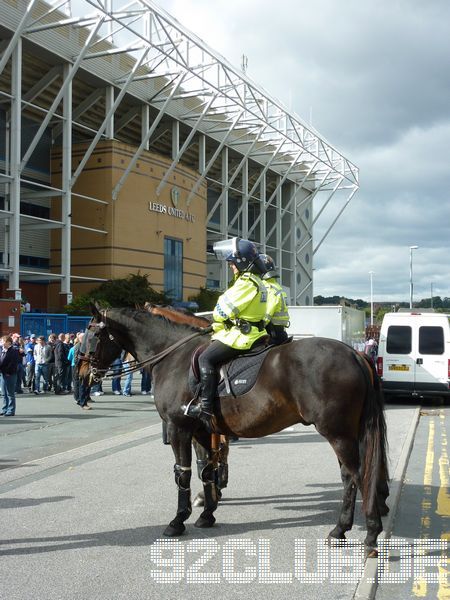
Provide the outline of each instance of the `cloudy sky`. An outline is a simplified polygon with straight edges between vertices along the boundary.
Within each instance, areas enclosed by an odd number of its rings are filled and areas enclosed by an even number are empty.
[[[157,4],[177,19],[235,66],[240,67],[242,53],[248,57],[247,75],[318,131],[360,169],[360,189],[338,221],[315,256],[315,294],[371,299],[369,271],[373,271],[373,300],[409,301],[409,246],[419,245],[413,253],[415,299],[437,295],[450,297],[450,2],[446,0],[283,0],[158,0]],[[316,244],[339,210],[340,204],[329,208],[319,220],[315,234]]]

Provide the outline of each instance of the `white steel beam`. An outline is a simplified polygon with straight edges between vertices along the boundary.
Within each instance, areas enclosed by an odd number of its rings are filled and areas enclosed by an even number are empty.
[[[77,106],[72,108],[72,116],[73,122],[76,122],[81,115],[97,103],[100,98],[104,97],[105,92],[105,88],[101,88],[95,90],[88,96]],[[57,123],[52,129],[53,137],[56,138],[62,133],[63,127],[63,123]]]
[[[159,124],[160,121],[164,115],[166,106],[168,105],[171,99],[171,95],[175,93],[182,81],[184,75],[181,75],[178,82],[174,87],[171,94],[166,98],[166,105],[162,106],[160,111],[142,140],[139,147],[133,156],[124,172],[115,187],[112,193],[112,198],[113,202],[116,201],[121,189],[123,186],[129,174],[144,150],[146,145]]]
[[[63,115],[64,119],[63,126],[62,165],[62,187],[63,191],[61,211],[62,215],[63,228],[61,232],[61,270],[63,277],[61,284],[61,294],[66,294],[67,304],[71,303],[72,297],[70,284],[71,280],[71,221],[72,205],[71,188],[72,160],[72,80],[70,77],[71,66],[67,62],[64,66],[64,79],[69,81],[63,97]]]
[[[225,145],[221,151],[221,174],[222,186],[226,189],[220,208],[220,232],[223,240],[228,239],[229,205],[228,190],[227,186],[228,178],[228,149]],[[228,263],[225,261],[221,261],[220,266],[220,283],[221,289],[226,289],[228,284]]]
[[[187,202],[188,207],[192,199],[197,192],[201,185],[205,179],[208,172],[213,165],[222,150],[226,145],[227,141],[233,130],[235,125],[237,124],[242,113],[239,113],[236,117],[234,121],[230,125],[230,129],[221,142],[208,163],[205,168],[204,172],[202,172],[200,177],[196,181],[188,197]]]
[[[144,150],[149,150],[149,140],[150,139],[146,138],[146,134],[150,127],[150,112],[148,104],[143,104],[141,108],[141,142],[145,139],[144,146]]]
[[[180,160],[182,155],[189,146],[193,138],[197,132],[205,114],[206,114],[212,100],[205,106],[203,111],[196,123],[191,129],[191,130],[183,145],[179,150],[173,159],[172,163],[169,168],[165,173],[163,177],[156,190],[156,195],[159,196],[167,183],[168,179],[176,167]]]
[[[20,175],[21,141],[22,132],[21,125],[21,104],[22,56],[22,40],[20,36],[16,41],[12,53],[11,78],[11,88],[12,92],[11,109],[10,148],[10,156],[9,163],[12,180],[9,186],[9,209],[12,213],[9,222],[9,259],[8,264],[11,269],[9,276],[9,290],[13,291],[15,300],[21,300],[21,292],[19,278],[20,250]]]
[[[111,109],[114,105],[114,86],[108,86],[105,90],[105,113],[110,116],[106,119],[105,134],[106,139],[114,139],[114,110]]]
[[[111,117],[112,116],[122,100],[127,90],[133,79],[134,75],[139,68],[148,51],[148,48],[135,64],[128,77],[127,81],[122,88],[117,96],[117,97],[107,113],[104,120],[90,144],[72,177],[72,186],[74,185],[85,166],[97,144],[104,132]]]
[[[28,21],[30,17],[31,12],[37,0],[29,0],[29,1],[24,14],[11,39],[0,60],[0,76],[3,71],[5,67],[25,29]]]
[[[64,95],[66,86],[70,84],[78,69],[89,47],[91,40],[95,37],[96,33],[104,21],[104,16],[97,21],[95,26],[91,31],[87,39],[84,47],[80,53],[72,68],[68,79],[65,80],[50,108],[28,148],[21,162],[20,171],[22,172],[40,140],[53,115],[60,103]]]
[[[332,222],[323,236],[320,241],[313,250],[313,254],[314,256],[324,241],[347,206],[358,189],[356,186],[351,192],[348,198]]]

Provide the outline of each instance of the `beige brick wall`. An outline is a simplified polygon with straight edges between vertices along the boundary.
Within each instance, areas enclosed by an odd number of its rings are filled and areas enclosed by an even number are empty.
[[[106,234],[89,232],[72,227],[72,248],[71,255],[72,275],[110,279],[125,277],[132,273],[148,274],[151,285],[158,291],[163,291],[164,275],[164,236],[172,237],[183,241],[183,300],[194,294],[206,283],[206,183],[201,186],[188,207],[187,199],[199,174],[181,165],[171,175],[160,196],[156,196],[156,189],[171,163],[170,159],[148,152],[144,152],[127,178],[116,201],[112,202],[112,192],[134,154],[135,148],[115,141],[103,141],[98,144],[72,191],[106,201],[106,206],[72,196],[72,224],[106,230]],[[56,270],[60,270],[61,254],[61,232],[55,229],[52,233],[51,264]],[[61,185],[61,149],[56,148],[52,156],[52,185],[57,186]],[[73,296],[86,293],[99,284],[90,282],[72,282]],[[59,306],[59,285],[49,285],[49,308]],[[72,169],[76,168],[85,153],[87,145],[74,145]],[[51,218],[60,219],[61,211],[61,198],[55,198],[52,203]]]

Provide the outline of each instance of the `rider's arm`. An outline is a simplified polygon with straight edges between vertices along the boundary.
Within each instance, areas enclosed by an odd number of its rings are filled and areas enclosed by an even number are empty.
[[[248,279],[244,277],[239,277],[231,288],[230,288],[219,297],[213,313],[213,319],[217,322],[226,322],[228,319],[234,321],[251,302],[258,292],[258,288]]]

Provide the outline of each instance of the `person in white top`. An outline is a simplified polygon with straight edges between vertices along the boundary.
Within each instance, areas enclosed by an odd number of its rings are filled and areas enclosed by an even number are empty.
[[[48,390],[48,366],[47,362],[51,349],[46,342],[44,336],[39,336],[38,341],[35,346],[33,353],[35,362],[35,388],[34,393],[37,394],[43,393]],[[40,385],[41,375],[44,381],[43,391],[40,390]]]

